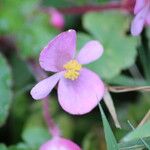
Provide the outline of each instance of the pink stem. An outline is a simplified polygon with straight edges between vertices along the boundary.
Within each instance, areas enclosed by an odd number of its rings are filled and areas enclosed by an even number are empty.
[[[54,120],[53,121],[51,114],[50,116],[49,107],[49,100],[50,99],[46,98],[44,99],[43,100],[43,115],[46,123],[49,129],[49,133],[50,132],[52,136],[60,136],[60,131],[58,127],[55,123]]]
[[[64,14],[80,14],[92,11],[95,12],[100,12],[106,10],[110,10],[119,9],[126,10],[130,12],[134,9],[133,8],[134,3],[124,4],[117,2],[113,3],[115,2],[111,3],[113,2],[101,5],[96,5],[90,6],[92,5],[83,6],[79,6],[67,8],[58,8],[59,11]],[[49,8],[47,7],[41,9],[45,12],[48,12],[49,10]]]
[[[50,134],[53,136],[60,136],[60,131],[57,125],[54,121],[49,111],[49,98],[44,98],[43,101],[43,116],[46,123],[49,129]],[[28,63],[31,69],[31,70],[37,81],[41,81],[42,79],[47,77],[46,73],[37,65],[36,64],[33,60],[28,60]]]

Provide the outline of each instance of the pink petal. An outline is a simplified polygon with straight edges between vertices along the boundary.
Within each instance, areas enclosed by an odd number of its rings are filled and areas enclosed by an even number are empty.
[[[142,31],[146,21],[146,15],[147,17],[149,7],[145,7],[147,8],[142,9],[135,17],[131,25],[131,32],[133,36],[135,36],[139,35]]]
[[[141,8],[142,10],[146,3],[146,0],[136,0],[136,2],[134,10],[134,14],[137,14],[140,10],[141,12]]]
[[[60,78],[62,75],[62,73],[57,73],[52,76],[45,79],[41,81],[33,87],[30,93],[34,100],[35,99],[37,100],[45,98],[47,95],[48,97],[48,95],[57,83]]]
[[[81,150],[79,146],[70,140],[64,138],[56,137],[54,138],[53,139],[48,141],[40,147],[40,150]]]
[[[97,59],[102,55],[103,51],[103,46],[99,43],[101,42],[95,41],[91,41],[87,43],[80,51],[77,57],[77,61],[78,60],[80,64],[87,64],[91,62],[96,60]]]
[[[83,68],[80,72],[80,75],[77,80],[74,80],[74,81],[63,78],[61,78],[61,79],[58,86],[58,99],[60,104],[64,110],[71,114],[84,114],[90,112],[98,103],[102,98],[104,94],[104,85],[103,83],[97,75],[93,72],[87,69]]]
[[[39,61],[42,68],[46,70],[46,71],[50,71],[55,72],[62,71],[63,69],[63,65],[67,62],[72,59],[75,53],[76,45],[76,31],[74,30],[69,30],[60,34],[54,39],[48,43],[48,44],[42,51],[40,55]]]

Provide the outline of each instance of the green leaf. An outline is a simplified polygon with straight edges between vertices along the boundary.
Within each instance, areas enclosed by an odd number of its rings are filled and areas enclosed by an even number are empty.
[[[27,22],[28,19],[34,14],[37,9],[39,9],[40,0],[29,0],[25,1],[13,0],[1,0],[0,3],[3,7],[1,7],[0,12],[0,32],[4,33],[8,33],[9,31],[9,35],[11,33],[15,33],[15,34],[23,27],[24,27]],[[12,9],[13,8],[15,9]]]
[[[32,77],[31,70],[30,72],[28,65],[27,67],[27,63],[20,58],[19,58],[17,54],[15,52],[15,54],[11,56],[10,62],[12,67],[12,71],[14,82],[14,88],[17,89],[21,90],[26,86],[28,85],[26,84],[30,84],[30,79],[32,79]]]
[[[118,11],[107,11],[109,12],[93,13],[88,13],[84,15],[83,20],[83,25],[86,30],[93,36],[93,38],[100,41],[104,47],[104,53],[102,57],[98,60],[88,66],[102,77],[105,79],[110,79],[117,75],[124,69],[126,69],[133,65],[135,61],[137,52],[136,49],[137,43],[137,39],[133,37],[127,36],[126,34],[129,24],[129,18],[124,14]]]
[[[26,128],[23,133],[22,136],[22,137],[24,141],[29,147],[34,148],[39,148],[41,144],[42,144],[51,138],[50,137],[48,130],[42,127],[29,127],[31,128]]]
[[[142,139],[137,139],[139,140],[132,140],[128,142],[125,142],[119,143],[119,150],[133,150],[142,149],[146,148],[144,144],[141,140]],[[146,143],[150,145],[150,137],[146,137],[148,138],[143,138],[143,139]]]
[[[113,133],[111,129],[107,119],[102,108],[100,104],[99,103],[99,107],[101,114],[103,123],[105,135],[106,142],[107,146],[107,150],[119,150],[118,147],[117,142]]]
[[[142,126],[137,127],[135,130],[131,132],[123,138],[124,141],[128,141],[136,139],[144,138],[145,137],[149,137],[150,135],[150,131],[149,133],[150,129],[150,121],[147,122]]]
[[[0,54],[0,71],[1,69],[0,74],[0,126],[4,124],[8,115],[10,106],[11,105],[12,93],[11,89],[12,83],[12,76],[9,66],[6,61],[4,57]]]
[[[12,134],[14,138],[10,141],[13,143],[19,142],[17,141],[20,140],[20,134],[21,134],[24,127],[24,125],[29,117],[30,109],[29,105],[31,105],[31,103],[29,103],[29,96],[24,92],[18,94],[17,95],[15,91],[14,92],[13,99],[13,103],[12,103],[10,116],[11,120],[11,134]],[[22,107],[17,107],[20,106]]]
[[[28,148],[30,147],[26,148],[20,148],[16,146],[11,146],[7,149],[10,150],[32,150],[30,149]]]
[[[48,21],[49,21],[49,19],[47,15],[37,12],[36,13],[37,15],[32,18],[32,22],[30,19],[30,23],[26,24],[25,24],[23,29],[17,33],[17,40],[19,47],[21,51],[20,52],[22,56],[26,58],[31,57],[37,57],[42,49],[48,44],[48,43],[58,32],[51,26],[50,25]]]
[[[0,144],[0,150],[7,150],[7,148],[4,144]]]
[[[144,81],[146,80],[140,79],[132,78],[128,76],[124,75],[120,75],[116,76],[113,78],[109,80],[107,80],[107,83],[112,84],[122,85],[123,87],[123,85],[126,86],[148,86],[149,85],[148,82]]]
[[[49,15],[44,13],[39,9],[40,7],[40,0],[34,0],[28,1],[30,0],[25,1],[11,0],[13,1],[7,0],[5,1],[3,0],[3,6],[1,10],[0,11],[0,33],[3,34],[8,34],[14,36],[15,41],[17,44],[17,48],[19,49],[18,53],[19,52],[23,58],[33,57],[37,57],[39,54],[42,48],[43,48],[47,45],[48,41],[52,39],[58,32],[55,28],[50,25],[49,21],[50,17]],[[15,9],[10,9],[13,7]]]
[[[32,149],[28,147],[30,146],[26,145],[28,144],[23,143],[19,143],[16,145],[16,149],[17,148],[20,150],[20,149],[23,150],[28,150],[31,149],[30,150]],[[36,150],[37,149],[33,149],[32,150]]]
[[[48,139],[49,141],[51,137],[47,127],[45,126],[45,122],[44,122],[41,108],[42,103],[38,102],[37,103],[33,103],[32,108],[32,114],[29,116],[27,121],[26,122],[25,127],[22,134],[22,138],[26,145],[33,149],[38,149],[40,145],[47,141]]]
[[[40,12],[37,10],[35,14],[36,14],[31,17],[30,20],[25,20],[24,25],[21,29],[16,32],[17,40],[17,44],[19,45],[20,51],[21,56],[25,58],[32,57],[37,57],[42,49],[46,46],[49,41],[58,33],[49,23],[49,16],[45,14]]]
[[[91,40],[92,40],[92,37],[90,35],[80,32],[78,32],[77,37],[77,50],[80,51],[80,50],[84,45],[86,43]]]

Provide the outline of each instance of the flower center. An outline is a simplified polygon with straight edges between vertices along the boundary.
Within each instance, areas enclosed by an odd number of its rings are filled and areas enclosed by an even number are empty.
[[[65,75],[64,73],[64,77],[68,79],[73,80],[77,79],[80,74],[79,71],[80,71],[82,67],[78,62],[77,60],[72,60],[68,62],[63,66],[66,70]]]

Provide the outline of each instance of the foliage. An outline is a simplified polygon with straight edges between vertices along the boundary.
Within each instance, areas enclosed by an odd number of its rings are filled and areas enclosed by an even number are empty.
[[[0,126],[2,126],[5,122],[8,115],[11,103],[12,97],[12,76],[10,68],[4,57],[0,54],[0,67],[1,71],[0,78]]]
[[[57,0],[1,0],[0,3],[0,150],[37,150],[45,142],[51,138],[47,127],[43,118],[42,101],[34,101],[29,94],[30,90],[36,82],[35,76],[31,67],[31,62],[37,62],[40,52],[52,38],[64,30],[73,29],[77,29],[77,50],[80,50],[85,43],[91,40],[98,40],[104,47],[104,53],[100,60],[86,66],[98,74],[107,85],[116,86],[126,86],[130,87],[137,86],[148,86],[150,82],[150,28],[145,29],[139,37],[134,37],[130,35],[130,26],[132,19],[131,14],[118,9],[99,11],[92,12],[88,10],[91,4],[93,8],[110,4],[109,0]],[[62,135],[66,138],[71,139],[80,145],[85,150],[96,150],[100,149],[117,150],[127,150],[146,149],[146,144],[150,146],[150,122],[145,122],[142,126],[138,126],[145,114],[149,111],[150,105],[150,97],[149,93],[143,92],[134,92],[122,94],[111,93],[116,109],[117,114],[122,128],[116,129],[102,101],[98,111],[98,107],[88,114],[81,116],[72,116],[63,111],[57,102],[56,91],[54,90],[50,98],[51,105],[50,110],[54,118],[61,130]],[[54,7],[61,11],[71,8],[75,11],[74,14],[68,12],[64,13],[65,21],[65,27],[61,30],[54,27],[50,22],[51,16],[44,9],[48,7]],[[132,131],[126,120],[131,121],[136,128]],[[76,12],[77,7],[87,10],[82,13]],[[101,121],[99,113],[101,115],[102,121]]]

